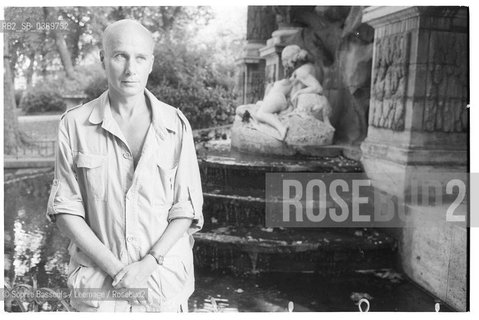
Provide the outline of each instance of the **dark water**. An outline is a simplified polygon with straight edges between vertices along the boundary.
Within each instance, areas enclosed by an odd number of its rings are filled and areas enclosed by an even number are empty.
[[[68,261],[67,246],[69,240],[61,235],[58,229],[45,218],[46,205],[52,180],[52,174],[42,174],[30,179],[24,177],[14,182],[5,182],[4,221],[5,253],[5,279],[7,283],[30,283],[34,278],[38,283],[38,287],[63,287],[67,284],[65,276],[67,269]]]
[[[426,293],[403,277],[391,270],[385,273],[357,273],[350,276],[338,278],[324,278],[311,274],[263,274],[251,276],[234,276],[227,274],[214,273],[202,270],[196,270],[196,290],[189,302],[189,311],[200,312],[219,312],[264,311],[268,312],[287,311],[289,305],[294,307],[294,311],[358,311],[355,301],[362,296],[369,297],[371,304],[371,311],[434,311],[434,305],[438,300]],[[55,289],[66,288],[66,275],[69,257],[67,253],[68,239],[62,236],[54,224],[49,223],[45,216],[45,210],[52,178],[52,173],[34,174],[30,172],[28,176],[14,175],[6,175],[4,231],[5,239],[5,260],[4,273],[6,283],[12,286],[22,283]],[[441,310],[450,311],[446,306],[442,305]],[[19,310],[13,306],[12,311]]]

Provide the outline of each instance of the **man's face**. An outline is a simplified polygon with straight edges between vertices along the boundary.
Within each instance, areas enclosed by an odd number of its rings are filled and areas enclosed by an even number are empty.
[[[113,35],[109,38],[105,47],[101,54],[103,58],[103,62],[109,86],[109,90],[122,97],[128,97],[142,94],[146,85],[149,74],[152,70],[153,62],[153,50],[151,41],[143,34],[130,30],[123,29]]]

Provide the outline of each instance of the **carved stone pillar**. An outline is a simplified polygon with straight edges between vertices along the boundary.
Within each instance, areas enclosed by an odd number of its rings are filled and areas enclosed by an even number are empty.
[[[244,56],[236,60],[236,92],[238,94],[239,104],[250,104],[262,99],[264,94],[264,82],[265,66],[264,59],[260,58],[258,50],[265,45],[264,44],[248,43],[244,52]]]
[[[265,46],[267,40],[276,27],[275,20],[275,14],[271,6],[248,6],[247,35],[247,44],[242,57],[236,61],[237,68],[236,91],[239,97],[239,104],[246,104],[253,103],[263,98],[264,92],[264,86],[265,64],[264,60],[260,55],[259,50]]]
[[[361,147],[363,155],[362,160],[366,173],[376,187],[387,194],[409,199],[417,193],[409,182],[426,173],[438,179],[443,191],[447,180],[444,172],[454,175],[467,173],[468,145],[468,70],[468,8],[452,7],[368,7],[363,12],[363,21],[375,28],[368,135]],[[467,299],[467,228],[445,222],[447,203],[442,206],[412,206],[407,203],[406,210],[407,219],[403,228],[397,230],[402,267],[409,277],[455,308],[465,311]],[[468,208],[464,203],[458,210],[464,214]]]
[[[467,163],[468,97],[468,29],[467,10],[453,7],[371,7],[363,11],[363,21],[375,28],[374,48],[368,135],[361,147],[363,152],[363,161],[366,171],[373,177],[378,170],[376,166],[387,167],[389,172],[398,172],[402,178],[391,186],[390,192],[400,194],[408,188],[405,184],[410,177],[407,173],[419,166],[437,167],[441,170],[448,169],[465,171]]]

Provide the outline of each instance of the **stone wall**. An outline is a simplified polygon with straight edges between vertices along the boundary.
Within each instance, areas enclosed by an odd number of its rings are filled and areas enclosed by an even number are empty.
[[[412,190],[410,182],[419,177],[430,177],[424,181],[437,183],[443,195],[446,184],[457,176],[466,181],[468,142],[467,138],[468,124],[468,54],[467,50],[468,34],[468,8],[460,7],[369,7],[363,11],[363,20],[375,28],[371,97],[370,102],[368,136],[362,144],[362,162],[366,172],[376,188],[388,194],[407,199],[412,196],[426,196],[416,190]],[[407,218],[402,227],[395,232],[399,242],[401,265],[408,276],[420,285],[456,309],[463,311],[467,310],[467,284],[468,230],[464,224],[458,225],[447,220],[445,215],[452,202],[425,204],[407,204]],[[468,211],[466,198],[454,214],[465,216]]]

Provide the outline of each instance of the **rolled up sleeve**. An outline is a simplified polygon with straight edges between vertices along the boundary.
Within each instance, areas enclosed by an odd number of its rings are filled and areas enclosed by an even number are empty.
[[[192,223],[188,231],[189,234],[199,231],[203,226],[204,220],[202,210],[203,202],[203,198],[200,173],[191,128],[186,118],[178,111],[180,118],[183,122],[183,126],[181,144],[181,149],[179,157],[178,164],[174,186],[174,200],[173,205],[170,209],[168,215],[168,221],[179,218],[188,218],[192,219]]]
[[[65,117],[61,119],[59,126],[55,160],[54,178],[48,202],[46,214],[47,219],[51,222],[55,222],[57,214],[70,214],[80,216],[85,218],[85,211],[79,185],[76,176],[74,168],[73,155],[68,136]]]

